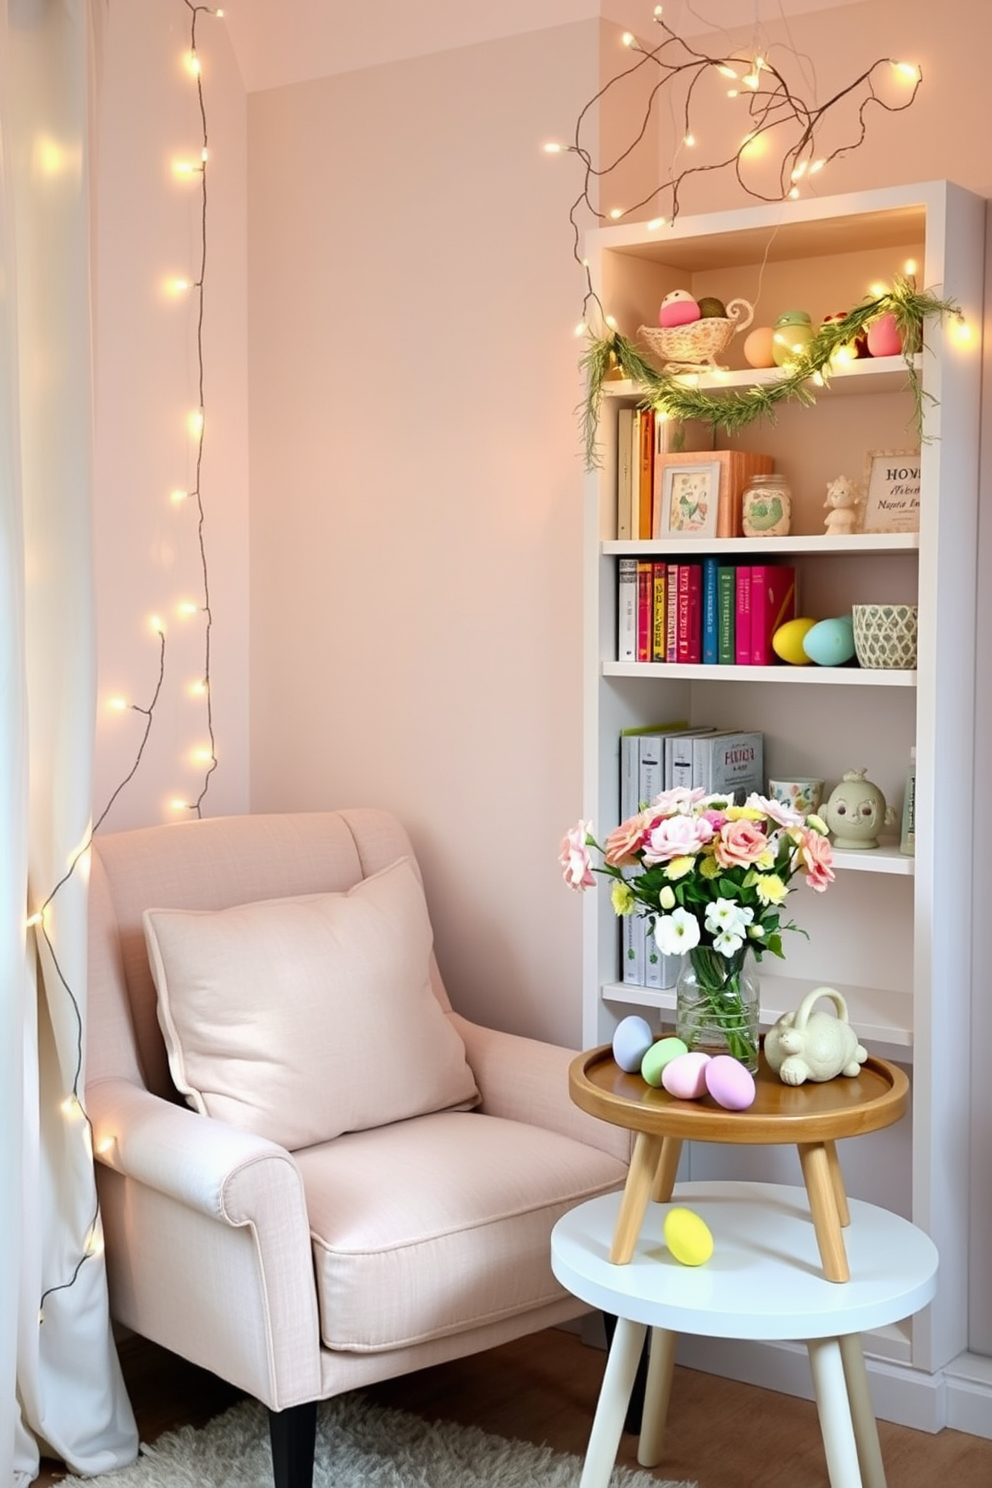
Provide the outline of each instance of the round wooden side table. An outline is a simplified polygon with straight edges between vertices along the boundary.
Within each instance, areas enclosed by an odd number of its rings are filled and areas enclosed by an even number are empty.
[[[783,1084],[761,1056],[753,1105],[744,1111],[726,1111],[708,1096],[698,1101],[680,1100],[619,1068],[608,1045],[578,1055],[569,1067],[569,1091],[574,1103],[588,1113],[637,1133],[617,1221],[609,1260],[622,1265],[630,1260],[650,1199],[666,1203],[671,1197],[683,1141],[797,1146],[824,1275],[833,1282],[847,1282],[850,1276],[842,1231],[851,1221],[835,1141],[887,1127],[903,1117],[909,1101],[909,1080],[898,1066],[870,1056],[857,1076],[793,1087]]]

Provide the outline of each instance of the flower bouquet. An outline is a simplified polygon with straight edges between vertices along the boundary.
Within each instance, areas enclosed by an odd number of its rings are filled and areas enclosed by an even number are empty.
[[[662,954],[684,954],[683,966],[696,982],[696,1006],[692,1016],[680,1014],[677,1031],[692,1048],[705,1024],[719,1032],[728,1052],[755,1070],[757,1066],[757,1008],[750,1018],[745,1007],[748,951],[759,961],[766,951],[783,958],[782,931],[804,931],[781,915],[793,879],[800,873],[812,889],[823,892],[834,879],[827,824],[815,814],[805,816],[790,807],[753,793],[739,806],[730,797],[709,795],[700,789],[678,788],[661,793],[651,804],[618,826],[601,848],[589,823],[580,821],[563,839],[559,859],[566,883],[579,892],[595,885],[595,871],[613,879],[611,902],[617,915],[639,914],[646,917]],[[593,869],[591,854],[599,853],[604,865]]]

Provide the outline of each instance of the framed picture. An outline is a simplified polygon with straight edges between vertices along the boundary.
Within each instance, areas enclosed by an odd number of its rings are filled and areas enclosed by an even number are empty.
[[[920,448],[905,450],[890,450],[870,452],[867,458],[864,502],[861,525],[862,532],[918,532],[920,523]]]
[[[678,464],[677,460],[665,466],[662,477],[656,536],[666,538],[715,537],[717,530],[721,466],[719,462]]]

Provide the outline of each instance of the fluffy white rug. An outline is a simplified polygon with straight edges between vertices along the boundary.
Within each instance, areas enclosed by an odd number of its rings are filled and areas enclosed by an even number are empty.
[[[448,1423],[429,1423],[407,1413],[381,1408],[357,1396],[341,1396],[319,1406],[314,1488],[498,1488],[579,1488],[582,1462],[578,1456],[554,1453],[550,1448],[508,1441],[474,1428]],[[108,1488],[272,1488],[272,1475],[267,1413],[255,1402],[242,1402],[198,1431],[187,1426],[161,1437],[143,1450],[138,1462],[108,1477]],[[645,1471],[615,1468],[610,1488],[695,1488],[690,1484],[664,1483]]]

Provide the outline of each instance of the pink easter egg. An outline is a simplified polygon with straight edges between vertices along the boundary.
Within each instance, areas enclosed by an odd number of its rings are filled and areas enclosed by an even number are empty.
[[[739,1061],[728,1055],[715,1055],[704,1068],[705,1085],[710,1095],[721,1107],[730,1110],[743,1110],[753,1104],[756,1093],[755,1081],[751,1073]]]
[[[894,315],[890,312],[882,315],[869,326],[867,334],[867,346],[872,357],[899,355],[902,351],[902,339],[899,333]]]
[[[670,328],[692,323],[701,318],[701,313],[698,303],[687,291],[678,290],[672,292],[663,299],[658,316],[658,325],[663,328]]]
[[[662,1072],[662,1085],[667,1092],[678,1099],[698,1099],[706,1093],[705,1067],[711,1062],[711,1056],[701,1052],[690,1052],[677,1057],[667,1064]]]

